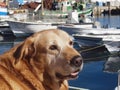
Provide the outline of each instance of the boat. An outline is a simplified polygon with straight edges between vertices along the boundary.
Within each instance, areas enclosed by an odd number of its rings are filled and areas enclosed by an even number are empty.
[[[108,33],[104,33],[104,30],[103,33],[100,34],[74,34],[71,36],[76,37],[84,37],[85,39],[85,37],[89,39],[94,39],[92,38],[96,39],[101,38],[102,40],[102,41],[106,42],[117,41],[115,42],[120,41],[120,33],[119,32],[120,30],[113,30],[112,32],[114,33],[110,33],[112,31],[110,29],[110,32],[108,31],[107,30]],[[99,31],[97,32],[99,33]],[[118,33],[116,32],[118,31]]]
[[[42,17],[45,19],[29,21],[25,20],[23,21],[19,20],[21,21],[9,20],[7,22],[9,25],[12,31],[16,37],[19,37],[28,36],[36,32],[46,29],[56,29],[54,28],[63,29],[59,27],[63,27],[62,25],[66,26],[73,27],[73,26],[78,28],[81,27],[85,28],[88,27],[92,27],[92,23],[80,23],[76,21],[75,20],[73,24],[73,20],[68,20],[67,24],[65,19],[64,21],[62,20],[61,22],[61,19],[57,18],[53,18],[52,20],[49,16],[49,19],[47,18]],[[72,15],[69,16],[74,19],[75,18],[73,13],[77,14],[75,12],[71,12]]]
[[[120,41],[104,41],[104,44],[108,50],[111,54],[114,53],[116,53],[120,51]]]
[[[91,37],[74,36],[74,48],[81,53],[82,56],[85,61],[93,60],[97,60],[99,58],[104,58],[108,57],[109,53],[110,54],[108,50],[104,44],[103,43],[102,38],[95,38],[93,37],[89,38]]]
[[[0,17],[1,21],[3,19],[8,19],[9,18],[8,13],[8,8],[6,7],[6,3],[2,2],[0,2]]]
[[[105,35],[120,35],[120,29],[114,28],[86,28],[88,29],[84,29],[80,30],[80,33],[90,35],[98,35],[96,36],[100,35],[98,36]]]
[[[89,35],[85,34],[83,35],[79,34],[75,34],[72,36],[76,38],[77,37],[80,42],[79,38],[80,40],[80,38],[87,39],[87,42],[94,41],[91,43],[96,43],[95,40],[98,41],[101,39],[102,41],[100,42],[104,42],[103,43],[110,53],[119,52],[120,50],[120,35],[116,33],[114,34],[115,33],[111,34],[113,33],[105,34],[101,33],[103,34],[98,34],[92,35],[94,34],[91,35],[87,34]],[[117,35],[116,36],[116,34],[117,34]]]
[[[4,16],[8,15],[8,11],[6,7],[0,7],[0,16]]]
[[[63,28],[65,27],[63,26],[68,27],[69,27],[69,28],[68,32],[67,29],[66,32],[67,32],[71,35],[75,32],[74,31],[77,32],[78,31],[79,33],[79,30],[76,30],[76,29],[73,31],[74,27],[79,29],[81,27],[85,28],[89,28],[92,27],[93,24],[91,23],[78,23],[70,24],[72,23],[67,23],[63,21],[62,22],[60,21],[57,22],[56,20],[55,23],[53,19],[53,21],[47,21],[49,22],[45,21],[30,21],[32,22],[24,21],[25,22],[21,21],[15,21],[11,20],[13,21],[8,20],[7,22],[9,25],[12,31],[16,37],[19,37],[28,36],[36,32],[46,29],[57,29],[55,28],[60,29],[65,31]]]
[[[75,11],[71,12],[70,12],[68,16],[69,16],[67,20],[66,19],[66,24],[64,24],[58,25],[58,28],[63,30],[70,34],[70,35],[74,34],[78,34],[83,28],[83,30],[88,28],[92,28],[93,26],[93,22],[90,18],[90,17],[84,15],[84,17],[80,22],[78,15],[79,14]],[[82,21],[82,22],[81,23],[81,21]]]
[[[73,37],[75,40],[76,41],[80,43],[80,45],[85,46],[83,47],[88,46],[95,46],[102,45],[103,44],[102,39],[103,38],[95,37],[90,37],[79,35],[73,35]],[[85,42],[83,43],[80,42]]]
[[[87,28],[92,28],[93,27],[93,23],[73,23],[75,24],[72,23],[70,24],[64,24],[58,25],[58,28],[64,31],[65,31],[71,35],[80,33],[81,34],[80,31],[81,33],[82,28],[83,30]]]
[[[28,22],[14,21],[7,21],[7,22],[9,25],[15,37],[27,37],[33,34],[34,33],[44,30],[51,29],[55,29],[58,27],[56,26],[52,26],[52,24],[50,23],[36,22]]]
[[[114,28],[102,28],[98,26],[98,28],[94,28],[94,23],[83,23],[83,26],[82,24],[78,26],[79,25],[75,26],[77,25],[65,25],[67,26],[63,25],[59,26],[58,28],[59,28],[69,33],[70,33],[70,35],[74,34],[87,35],[97,35],[95,36],[100,35],[98,36],[105,35],[120,35],[120,29]]]
[[[8,10],[6,6],[6,3],[4,2],[0,2],[0,16],[4,16],[8,15]]]
[[[59,26],[62,25],[66,25],[64,26],[71,24],[73,20],[70,20],[67,24],[65,19],[65,21],[61,21],[61,17],[58,21],[58,17],[57,19],[57,21],[55,17],[53,18],[49,17],[45,17],[47,14],[43,12],[45,11],[43,8],[43,2],[41,2],[35,9],[30,17],[34,20],[32,20],[29,18],[29,14],[27,17],[25,12],[25,14],[26,15],[22,15],[23,13],[22,14],[18,12],[22,12],[18,10],[19,11],[15,11],[15,13],[13,15],[15,19],[16,20],[6,20],[10,27],[15,37],[26,37],[36,32],[47,29],[54,29],[58,28],[59,29],[58,25]],[[37,16],[38,15],[40,14],[35,15],[34,11],[35,12],[37,12],[41,7],[41,16]],[[87,10],[86,12],[84,11],[80,12],[80,13],[77,13],[77,18],[78,16],[78,14],[82,13],[83,12],[84,14],[92,10]],[[81,26],[84,27],[86,27],[82,24],[77,25],[73,24],[78,27],[78,26],[81,27]],[[41,18],[37,18],[40,20],[35,20],[35,19],[36,15],[37,17],[42,17],[42,20]],[[91,26],[93,24],[90,24],[90,28]],[[75,11],[71,12],[71,13],[75,13],[73,12]],[[26,11],[22,11],[24,12]],[[26,13],[28,14],[30,13]],[[50,16],[52,16],[51,14]],[[53,19],[55,18],[55,20]],[[77,23],[79,23],[78,21]],[[44,13],[44,16],[43,14]]]

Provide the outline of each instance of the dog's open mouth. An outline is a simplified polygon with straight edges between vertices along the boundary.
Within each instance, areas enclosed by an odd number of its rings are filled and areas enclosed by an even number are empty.
[[[71,73],[68,75],[63,75],[59,73],[56,73],[56,77],[60,79],[73,79],[78,77],[79,71],[80,70],[76,70],[76,71]]]

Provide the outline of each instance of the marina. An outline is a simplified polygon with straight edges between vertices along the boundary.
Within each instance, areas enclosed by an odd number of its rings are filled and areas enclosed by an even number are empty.
[[[81,53],[82,56],[84,60],[84,65],[83,70],[79,73],[79,77],[75,80],[70,80],[69,83],[69,89],[72,90],[119,90],[120,80],[120,73],[118,72],[120,68],[120,21],[120,17],[119,15],[115,16],[95,16],[93,22],[86,22],[82,23],[77,20],[73,22],[78,22],[76,23],[70,23],[73,21],[68,22],[64,21],[60,18],[59,20],[63,22],[54,22],[53,18],[55,17],[56,19],[56,15],[54,17],[54,14],[51,19],[48,20],[48,16],[46,19],[37,20],[37,22],[31,19],[29,19],[33,22],[21,20],[9,20],[1,21],[0,24],[0,54],[4,53],[17,44],[18,44],[23,41],[29,36],[39,31],[50,29],[60,29],[65,31],[71,35],[73,37],[74,41],[74,48]],[[95,26],[94,28],[94,21],[100,22],[101,26]],[[58,15],[57,16],[61,15],[56,14]]]
[[[69,81],[70,86],[80,87],[81,88],[85,88],[89,90],[102,90],[100,89],[105,90],[113,90],[117,85],[117,73],[108,73],[103,71],[104,65],[110,56],[109,57],[109,53],[105,46],[101,47],[102,48],[96,49],[94,49],[96,47],[97,48],[99,44],[100,46],[102,43],[102,38],[98,37],[100,38],[95,38],[93,39],[89,38],[85,37],[84,39],[85,40],[80,40],[80,45],[84,45],[80,48],[84,59],[85,59],[85,63],[83,71],[80,74],[78,79],[74,81]],[[23,39],[18,38],[14,39],[16,38],[11,39],[8,37],[9,38],[1,37],[0,44],[0,54],[1,54],[6,51],[8,50],[15,45],[24,40],[24,37]],[[92,39],[92,43],[93,46],[88,48],[88,47],[86,49],[86,44],[87,46],[91,46],[90,45]],[[109,85],[112,87],[105,87]],[[93,43],[94,42],[96,41],[96,43]],[[118,46],[118,48],[117,51],[119,48]],[[81,38],[83,39],[83,37]],[[96,46],[94,46],[95,44]],[[85,48],[83,48],[84,46]],[[93,48],[94,50],[92,50]],[[83,49],[83,53],[82,51]],[[96,44],[97,42],[97,45]],[[114,44],[113,45],[114,47]],[[95,68],[97,69],[94,69]]]

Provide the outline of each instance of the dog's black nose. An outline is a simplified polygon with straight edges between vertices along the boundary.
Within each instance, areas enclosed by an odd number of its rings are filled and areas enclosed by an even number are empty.
[[[76,67],[80,67],[83,62],[83,60],[81,56],[74,56],[70,62],[70,64],[76,66]]]

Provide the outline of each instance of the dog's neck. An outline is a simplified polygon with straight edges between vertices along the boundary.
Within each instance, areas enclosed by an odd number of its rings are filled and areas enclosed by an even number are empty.
[[[41,89],[44,90],[44,89],[47,90],[68,90],[68,84],[66,80],[54,80],[53,77],[46,72],[45,71],[43,67],[41,66],[35,67],[38,66],[32,63],[30,67],[30,64],[27,64],[29,62],[26,62],[19,62],[18,65],[17,65],[19,68],[19,64],[20,63],[21,63],[23,64],[20,64],[21,65],[28,65],[29,66],[24,66],[23,70],[22,68],[21,71],[21,73],[25,76],[27,77],[24,77],[29,79],[30,77],[33,78],[32,81],[30,80],[27,81],[33,82],[33,85],[37,86],[38,88],[42,86],[42,85],[47,88]],[[29,75],[34,75],[32,76],[27,76],[30,74],[26,75],[24,74],[28,74],[26,73],[32,73]],[[32,72],[27,72],[27,71],[31,71]],[[26,67],[26,69],[24,68]],[[25,64],[24,63],[25,63],[27,63]],[[40,69],[42,70],[39,70]]]
[[[31,64],[33,68],[31,68],[33,73],[34,73],[37,79],[41,82],[42,82],[43,86],[46,87],[45,90],[68,90],[68,84],[66,80],[62,80],[54,79],[57,77],[55,75],[51,75],[47,72],[45,72],[49,70],[48,69],[47,67],[46,69],[44,64],[46,63],[43,62],[39,65],[38,63],[32,62],[32,61],[31,59],[31,63],[30,66]],[[50,69],[49,71],[51,72]]]
[[[42,82],[43,86],[46,87],[45,90],[68,90],[68,84],[66,80],[62,80],[54,79],[57,77],[55,75],[51,75],[47,72],[46,72],[45,68],[46,69],[44,66],[46,65],[42,65],[45,63],[42,62],[41,66],[31,63],[32,67],[35,67],[31,69],[33,69],[33,73],[36,72],[36,75],[35,76],[40,80],[38,81]]]

